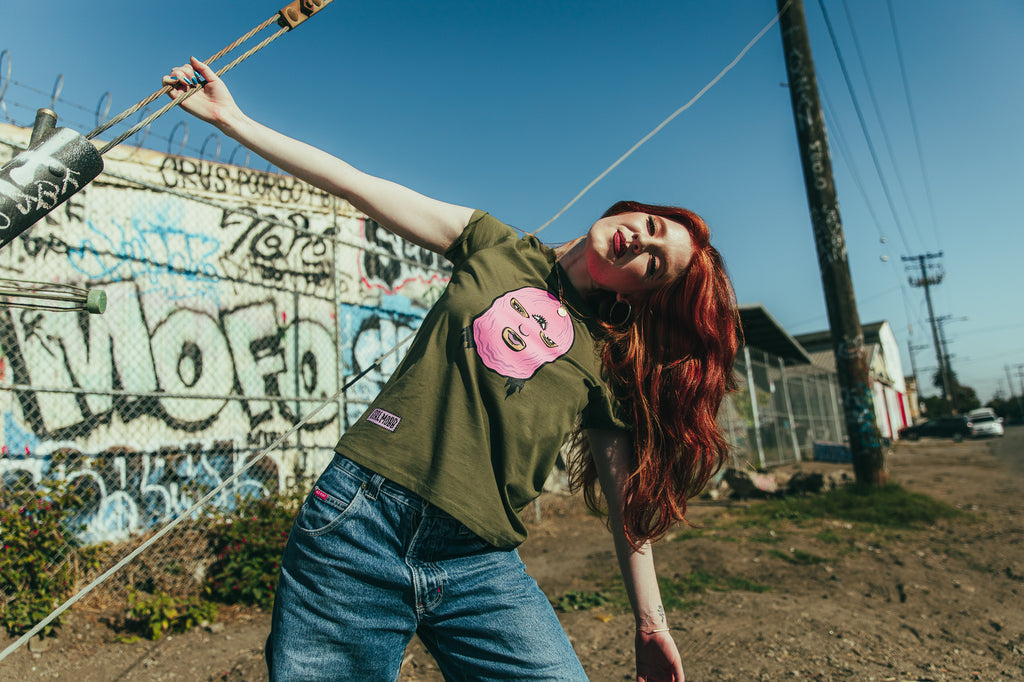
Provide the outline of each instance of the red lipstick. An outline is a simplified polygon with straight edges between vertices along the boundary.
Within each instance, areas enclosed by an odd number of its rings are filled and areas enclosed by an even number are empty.
[[[613,251],[616,258],[620,257],[626,252],[627,248],[626,240],[618,230],[613,237]]]

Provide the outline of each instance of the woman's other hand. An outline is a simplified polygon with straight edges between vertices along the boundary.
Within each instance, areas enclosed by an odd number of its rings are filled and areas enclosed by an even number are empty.
[[[637,631],[635,645],[637,677],[637,682],[684,682],[685,678],[680,655],[671,634],[667,631],[652,633],[646,633]]]
[[[181,104],[181,108],[200,119],[218,127],[225,123],[238,109],[227,87],[211,68],[193,56],[189,63],[172,69],[170,74],[163,78],[162,83],[172,87],[168,94],[173,99],[179,98],[205,81],[204,85]]]

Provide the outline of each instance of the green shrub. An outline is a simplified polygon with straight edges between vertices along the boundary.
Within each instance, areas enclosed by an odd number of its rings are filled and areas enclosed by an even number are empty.
[[[205,621],[210,622],[214,621],[218,612],[217,605],[195,597],[183,598],[174,598],[162,592],[155,595],[145,595],[134,591],[128,595],[128,610],[127,625],[129,629],[141,632],[151,640],[159,640],[165,632],[185,632]]]
[[[69,597],[87,568],[95,567],[100,547],[81,547],[75,533],[82,528],[73,522],[84,500],[64,483],[44,480],[35,489],[6,494],[0,505],[0,619],[10,635],[17,636],[27,632]],[[43,629],[43,635],[49,634],[62,623],[63,617],[58,617]]]
[[[701,603],[694,598],[708,591],[726,592],[731,591],[741,591],[760,592],[769,591],[769,587],[744,578],[734,577],[721,577],[703,570],[697,570],[686,574],[671,576],[659,576],[658,582],[664,606],[668,610],[688,610]]]
[[[789,520],[799,522],[825,518],[839,519],[855,523],[863,523],[891,529],[912,529],[930,526],[941,519],[962,518],[966,514],[957,508],[923,494],[908,491],[897,484],[889,484],[879,487],[853,485],[835,489],[824,494],[801,497],[789,497],[762,502],[754,505],[744,512],[749,522],[755,525],[761,525],[774,520]]]
[[[216,559],[206,575],[206,591],[211,598],[224,603],[239,603],[268,608],[272,605],[279,569],[279,564],[296,511],[302,500],[300,492],[286,495],[273,495],[262,498],[239,499],[235,511],[225,515],[210,529],[210,539]]]
[[[613,602],[613,598],[609,595],[602,591],[591,592],[575,591],[569,591],[553,601],[553,605],[559,610],[565,612],[580,610],[587,610],[606,605]]]
[[[701,569],[683,575],[659,576],[658,583],[663,605],[666,610],[690,610],[701,602],[696,598],[709,591],[739,591],[762,592],[768,591],[771,587],[740,577],[719,577]],[[605,607],[614,612],[627,612],[630,606],[624,587],[620,580],[616,580],[605,589],[592,592],[584,591],[569,591],[550,601],[557,610],[565,612]]]

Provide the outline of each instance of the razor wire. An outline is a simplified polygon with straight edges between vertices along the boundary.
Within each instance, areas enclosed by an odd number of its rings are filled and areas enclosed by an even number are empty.
[[[90,109],[60,95],[64,78],[63,74],[58,74],[57,81],[61,86],[56,85],[50,93],[11,77],[7,74],[7,80],[0,80],[0,110],[6,112],[7,104],[32,112],[38,111],[38,107],[14,100],[6,92],[8,83],[31,93],[49,98],[48,108],[53,109],[58,102],[68,107],[94,116],[98,121],[101,117],[99,104],[95,109]],[[145,141],[151,136],[167,143],[168,154],[180,155],[185,149],[195,151],[201,159],[205,150],[199,146],[188,147],[188,126],[186,121],[178,121],[173,128],[170,137],[154,131],[151,124],[145,126],[141,140],[133,145],[132,156],[145,146]],[[227,164],[249,166],[249,152],[243,147],[237,144],[228,159]],[[172,151],[174,135],[182,125],[185,129],[185,134],[177,152]],[[90,127],[81,121],[62,115],[61,119],[77,129],[82,129]],[[9,50],[3,50],[0,54],[0,78],[3,78],[3,61],[8,60],[8,72],[10,72]],[[218,150],[212,161],[220,161],[219,149],[221,142],[219,135],[212,133],[204,141],[204,145],[212,138],[216,139]],[[247,152],[242,164],[235,164],[234,159],[239,150]],[[141,120],[149,116],[149,108],[147,104],[138,111]],[[14,125],[21,127],[31,127],[31,123],[22,126],[7,113],[6,119]],[[108,90],[101,98],[101,102],[111,94]]]
[[[207,63],[215,61],[274,23],[279,23],[282,28],[241,54],[216,72],[218,78],[261,50],[305,20],[298,21],[289,18],[289,10],[299,14],[298,1],[280,10],[215,54]],[[161,116],[175,106],[179,105],[203,86],[200,84],[165,105],[155,112],[100,148],[100,155],[116,146]],[[170,91],[171,86],[164,86],[106,123],[87,134],[85,139],[92,139],[133,113]],[[305,0],[301,6],[316,6],[309,14],[315,13],[330,4],[334,0]]]
[[[148,190],[167,194],[222,210],[231,213],[247,216],[251,215],[238,207],[220,202],[183,191],[161,186],[142,180],[104,169],[103,174]],[[368,243],[351,241],[340,238],[336,233],[331,240],[337,244],[351,247],[390,259],[408,265],[420,268],[425,268],[423,263],[378,248]],[[307,236],[323,239],[326,235],[291,223],[287,223],[273,216],[261,216],[260,220],[265,223],[288,229]],[[0,138],[0,143],[17,150],[25,149],[13,141]]]
[[[175,517],[137,548],[54,610],[0,654],[0,662],[31,639],[50,623],[146,550],[175,527],[201,509],[212,499],[283,443],[329,404],[336,400],[371,370],[379,368],[382,361],[396,352],[414,336],[414,331],[356,375],[344,383],[333,396],[323,401],[300,421],[184,512]],[[789,6],[788,2],[763,29],[741,50],[739,54],[690,100],[664,120],[591,182],[551,218],[530,234],[535,235],[556,220],[594,186],[675,118],[693,105],[734,67],[779,19]],[[99,150],[101,155],[133,135],[202,87],[197,86],[129,129]],[[87,136],[90,139],[143,107],[168,91],[168,87],[139,102]],[[284,28],[244,53],[217,72],[218,77],[268,45],[290,29]],[[262,25],[263,29],[278,16],[276,15]],[[128,182],[138,182],[127,178],[118,178]],[[286,225],[291,229],[296,229],[295,225]],[[333,0],[323,0],[325,5]]]
[[[134,113],[170,91],[171,86],[165,86],[122,112],[109,121],[101,124],[86,136],[88,140],[94,138]],[[205,63],[209,64],[217,60],[272,24],[277,21],[279,14],[275,14],[211,56]]]
[[[103,146],[99,149],[100,156],[127,139],[174,107],[179,105],[202,88],[205,83],[194,86],[176,99],[169,102],[149,116],[136,124]],[[291,29],[283,28],[259,43],[220,69],[216,71],[218,77],[226,73],[253,55]],[[98,133],[99,128],[86,135],[86,139],[93,139]],[[129,113],[134,109],[130,108]]]

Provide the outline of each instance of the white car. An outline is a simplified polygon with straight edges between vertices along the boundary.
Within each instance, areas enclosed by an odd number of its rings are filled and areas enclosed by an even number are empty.
[[[1002,422],[1002,418],[998,417],[990,410],[975,410],[968,414],[967,426],[971,437],[979,437],[1004,436],[1004,428]]]

